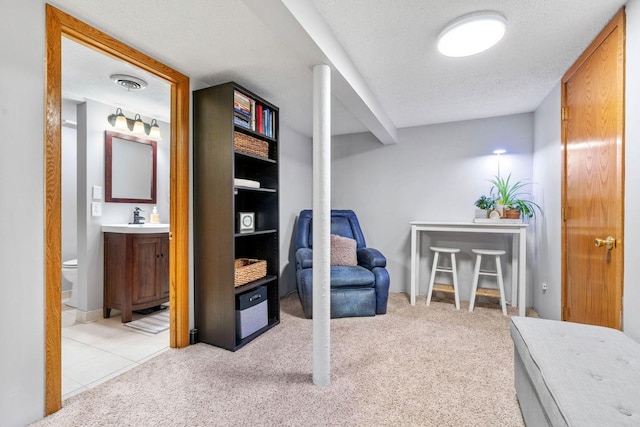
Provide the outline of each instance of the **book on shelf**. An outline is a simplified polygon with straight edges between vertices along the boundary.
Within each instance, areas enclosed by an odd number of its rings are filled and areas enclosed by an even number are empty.
[[[234,116],[234,124],[241,127],[248,129],[252,129],[251,128],[250,122],[242,118],[235,115]]]
[[[261,104],[255,100],[239,91],[234,90],[234,123],[244,128],[252,130],[260,134],[271,138],[275,138],[275,111]]]
[[[256,104],[255,100],[251,100],[250,113],[250,121],[251,129],[255,131],[256,130],[255,111]]]
[[[256,126],[256,130],[257,132],[262,134],[263,132],[263,109],[262,105],[258,104],[256,107],[256,119],[257,123]]]
[[[250,106],[251,98],[239,91],[235,90],[234,93],[234,104],[237,103],[241,105],[245,105],[248,107]]]
[[[250,123],[251,119],[251,117],[244,114],[240,114],[240,113],[234,111],[234,117],[237,117],[242,120],[248,122],[246,123]]]
[[[261,125],[258,129],[260,133],[268,137],[274,138],[274,132],[275,112],[270,109],[266,107],[262,109],[262,113],[259,118]]]
[[[250,111],[246,111],[242,109],[235,109],[234,107],[234,114],[245,118],[250,121],[251,115]]]
[[[248,187],[251,188],[260,188],[260,182],[248,179],[234,178],[234,186]]]
[[[265,109],[263,109],[263,134],[267,135],[268,133],[268,125],[269,127],[268,118],[268,111],[265,107]]]

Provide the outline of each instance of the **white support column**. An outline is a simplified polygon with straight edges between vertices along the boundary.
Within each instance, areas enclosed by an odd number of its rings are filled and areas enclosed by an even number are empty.
[[[331,136],[330,132],[331,118],[330,102],[331,94],[331,71],[329,65],[316,65],[313,69],[313,241],[313,308],[312,312],[313,318],[312,334],[313,344],[312,362],[313,366],[313,381],[315,385],[323,386],[330,384],[330,198],[331,172],[330,168],[331,152]]]

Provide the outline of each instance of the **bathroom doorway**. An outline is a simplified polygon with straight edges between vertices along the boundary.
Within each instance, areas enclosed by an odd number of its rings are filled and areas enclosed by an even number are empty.
[[[65,13],[46,4],[47,65],[45,102],[46,108],[45,139],[45,177],[46,183],[45,206],[45,285],[46,311],[45,343],[46,351],[46,381],[45,414],[50,414],[61,408],[61,300],[62,293],[60,268],[62,264],[61,255],[61,113],[62,91],[61,65],[62,55],[62,37],[66,37],[114,58],[122,60],[153,74],[171,84],[170,155],[170,200],[169,215],[171,219],[170,232],[170,347],[184,347],[188,345],[188,237],[189,147],[188,141],[189,115],[189,79],[182,74]]]
[[[103,318],[104,294],[103,278],[108,267],[104,263],[102,226],[106,224],[124,224],[132,222],[134,209],[139,208],[149,224],[153,206],[164,224],[169,224],[170,102],[170,84],[146,71],[63,37],[62,42],[62,229],[63,290],[62,322],[62,397],[64,401],[148,360],[169,348],[168,271],[168,258],[160,263],[167,269],[162,281],[163,297],[157,311],[145,307],[146,316],[134,310],[132,322],[122,323],[120,311],[111,311],[109,318]],[[119,129],[117,133],[129,138],[121,148],[131,150],[140,145],[133,141],[144,141],[153,147],[154,173],[142,174],[146,156],[119,169],[114,167],[110,176],[113,182],[124,182],[128,186],[118,191],[149,191],[145,184],[136,187],[136,179],[153,184],[155,200],[124,201],[107,197],[110,182],[105,173],[107,164],[111,164],[105,144],[105,130],[114,131],[107,118],[115,113],[118,107],[126,117],[134,118],[137,113],[146,124],[153,121],[158,125],[157,134],[143,135]],[[88,206],[96,207],[96,216]]]

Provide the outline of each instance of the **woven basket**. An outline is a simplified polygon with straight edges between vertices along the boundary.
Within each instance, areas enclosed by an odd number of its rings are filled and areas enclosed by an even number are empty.
[[[265,141],[255,138],[240,132],[234,132],[234,149],[241,152],[265,158],[269,158],[269,144]]]
[[[234,281],[235,287],[237,287],[266,276],[266,261],[256,259],[240,258],[235,260],[234,264],[235,270],[235,276]]]

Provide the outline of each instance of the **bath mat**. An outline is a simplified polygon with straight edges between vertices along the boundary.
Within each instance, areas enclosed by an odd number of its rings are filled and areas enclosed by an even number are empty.
[[[169,318],[170,310],[164,310],[154,314],[146,316],[137,320],[126,323],[125,322],[125,326],[135,329],[154,334],[167,330],[169,327]]]

